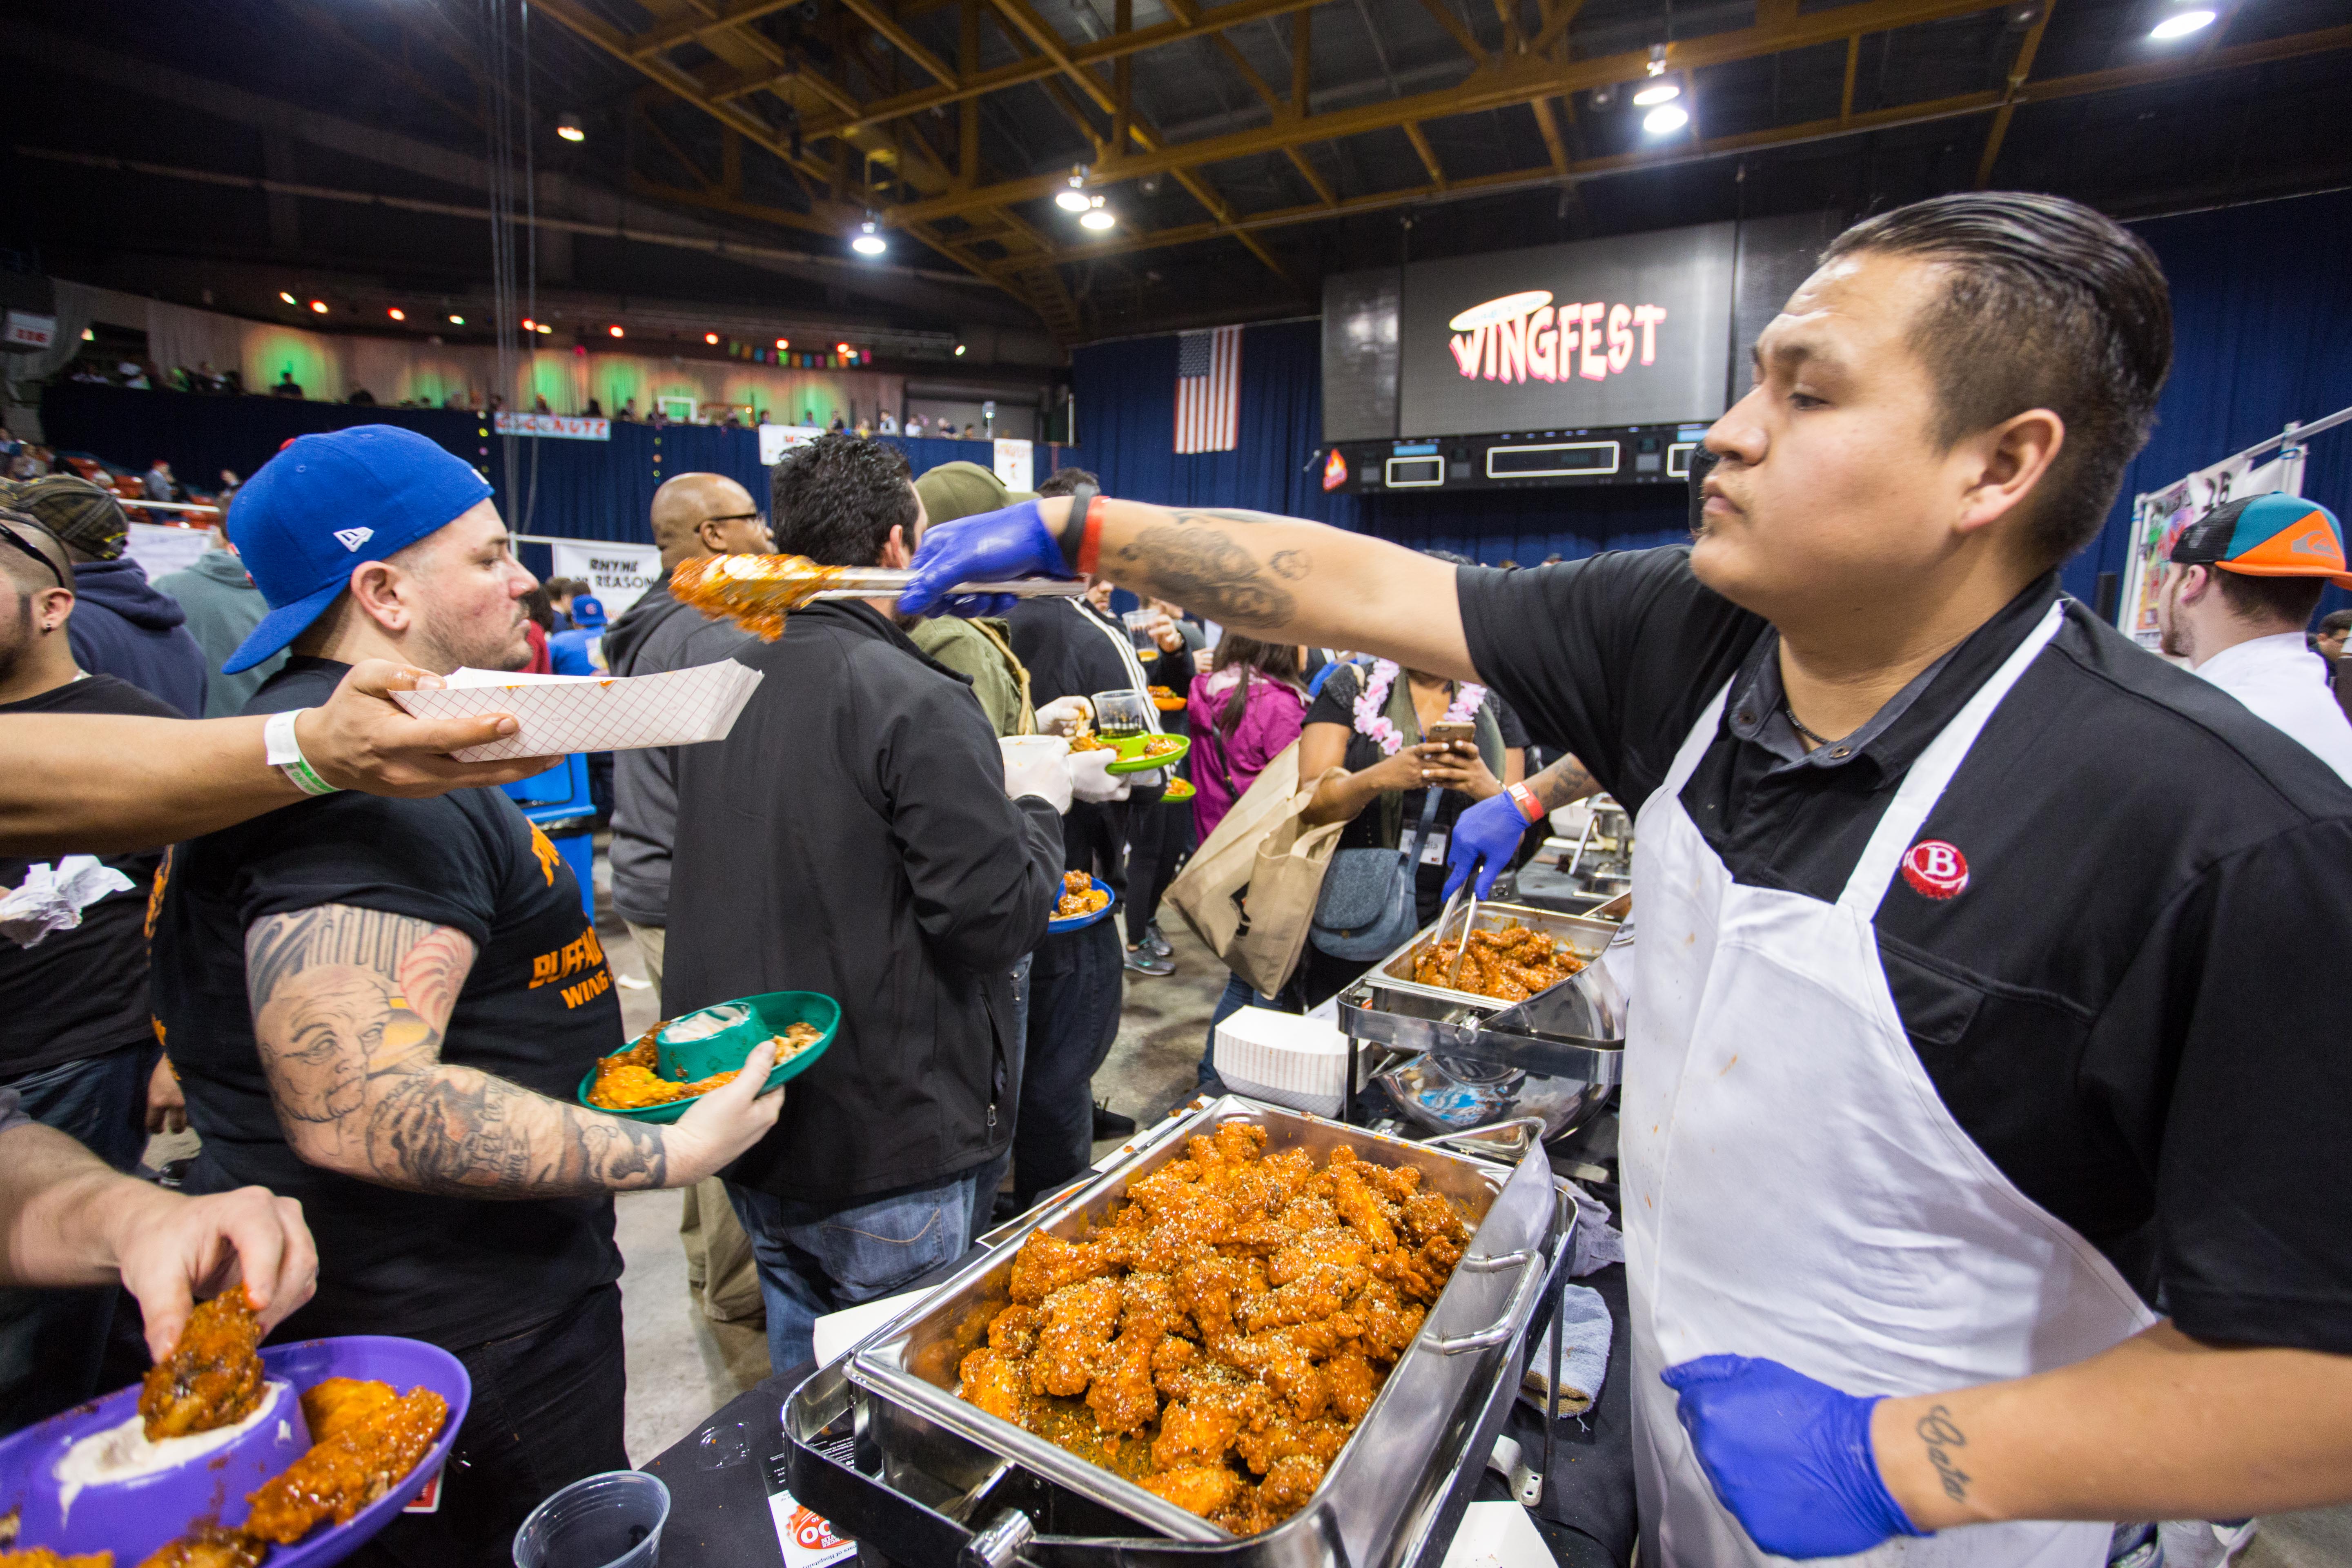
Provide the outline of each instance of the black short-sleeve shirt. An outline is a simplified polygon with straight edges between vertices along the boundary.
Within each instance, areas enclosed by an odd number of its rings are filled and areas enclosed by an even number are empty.
[[[1351,664],[1336,669],[1311,703],[1304,723],[1333,723],[1350,730],[1342,764],[1352,773],[1377,764],[1387,756],[1375,739],[1356,730],[1353,705],[1361,692],[1366,671]],[[1398,847],[1396,844],[1383,843],[1379,830],[1382,813],[1370,806],[1343,830],[1339,847]],[[1524,749],[1529,742],[1525,727],[1506,701],[1490,692],[1485,701],[1492,706],[1505,750]],[[1432,831],[1450,835],[1454,821],[1472,803],[1467,795],[1452,790],[1442,792]],[[1417,824],[1423,796],[1412,792],[1404,802],[1403,832],[1409,835]],[[1438,880],[1443,881],[1443,868],[1437,868]]]
[[[621,1272],[609,1196],[491,1201],[402,1192],[305,1164],[284,1141],[258,1057],[246,985],[245,931],[262,918],[336,903],[383,910],[460,930],[477,951],[446,1032],[441,1057],[568,1102],[595,1058],[625,1044],[612,978],[572,875],[551,843],[501,791],[477,788],[418,801],[343,793],[299,803],[177,847],[160,902],[152,954],[155,1006],[203,1147],[189,1184],[198,1193],[257,1184],[300,1200],[321,1258],[317,1297],[279,1329],[278,1338],[383,1332],[425,1339],[455,1350],[481,1344],[552,1317]],[[277,712],[323,701],[347,667],[299,656],[260,689],[245,711]]]
[[[82,910],[81,924],[71,930],[51,932],[28,948],[0,936],[0,1081],[152,1041],[148,993],[148,954],[144,924],[152,885],[163,852],[159,850],[100,858],[133,883]],[[0,717],[22,714],[110,714],[182,719],[179,710],[114,676],[89,676],[17,702],[0,705]],[[32,859],[0,857],[0,888],[22,884]],[[62,857],[43,857],[54,865]]]
[[[1896,877],[1874,917],[1881,956],[1905,1029],[1951,1114],[2019,1188],[2098,1247],[2156,1309],[2203,1339],[2352,1352],[2352,1049],[2345,1046],[2342,988],[2352,969],[2352,791],[2309,752],[2217,689],[2161,661],[2069,600],[2061,627],[1996,711],[1918,836],[1958,847],[1969,875],[1958,895],[1933,898]],[[1792,763],[1766,744],[1755,700],[1778,688],[1759,679],[1776,634],[1696,579],[1686,549],[1674,547],[1518,572],[1463,568],[1457,585],[1473,665],[1519,710],[1537,738],[1573,752],[1629,809],[1642,806],[1715,693],[1736,680],[1727,711],[1680,801],[1738,881],[1835,900],[1912,761],[2059,599],[2053,574],[2036,582],[1963,643],[1879,732],[1858,731],[1851,756]]]

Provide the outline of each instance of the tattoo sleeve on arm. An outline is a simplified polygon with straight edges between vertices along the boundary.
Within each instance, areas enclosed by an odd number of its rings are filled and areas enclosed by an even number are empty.
[[[257,1047],[288,1140],[306,1161],[383,1184],[414,1191],[484,1197],[530,1198],[661,1186],[666,1173],[662,1130],[572,1107],[473,1068],[439,1060],[444,1034],[476,952],[465,933],[427,921],[352,906],[327,905],[257,921],[247,933],[247,971]]]
[[[1178,509],[1173,522],[1147,526],[1118,552],[1121,558],[1143,572],[1151,594],[1249,633],[1272,630],[1289,621],[1296,612],[1296,601],[1283,583],[1300,581],[1312,574],[1312,560],[1305,551],[1290,547],[1275,551],[1265,559],[1243,540],[1247,529],[1224,525],[1287,521],[1270,514],[1239,510]]]
[[[1601,791],[1600,784],[1576,757],[1570,755],[1549,766],[1526,784],[1548,812]]]

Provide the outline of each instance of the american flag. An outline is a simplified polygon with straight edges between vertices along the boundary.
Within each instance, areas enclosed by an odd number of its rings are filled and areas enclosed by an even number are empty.
[[[1239,370],[1243,328],[1236,326],[1181,333],[1177,374],[1174,450],[1178,455],[1229,450],[1237,447]]]

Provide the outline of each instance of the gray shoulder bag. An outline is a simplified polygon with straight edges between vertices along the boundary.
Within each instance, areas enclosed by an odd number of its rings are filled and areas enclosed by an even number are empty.
[[[1353,962],[1370,962],[1385,956],[1417,931],[1416,868],[1433,823],[1442,788],[1434,785],[1426,792],[1417,827],[1400,849],[1360,848],[1342,850],[1334,855],[1324,879],[1309,935],[1315,947],[1329,956]]]

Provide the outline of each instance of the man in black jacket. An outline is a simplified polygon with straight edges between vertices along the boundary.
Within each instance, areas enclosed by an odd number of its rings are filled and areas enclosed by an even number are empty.
[[[778,642],[749,646],[734,657],[766,676],[724,742],[679,750],[665,1008],[672,1013],[777,989],[822,992],[843,1005],[843,1026],[829,1052],[792,1083],[777,1129],[726,1172],[730,1197],[758,1255],[772,1363],[779,1371],[810,1357],[814,1317],[883,1295],[964,1249],[978,1174],[1009,1142],[1020,1083],[1010,972],[1041,940],[1056,894],[1064,851],[1055,807],[1035,796],[1008,801],[997,740],[963,678],[927,658],[888,618],[888,601],[817,603],[793,615]],[[793,450],[774,472],[772,513],[780,547],[825,564],[904,566],[923,520],[904,458],[893,447],[836,433]]]

